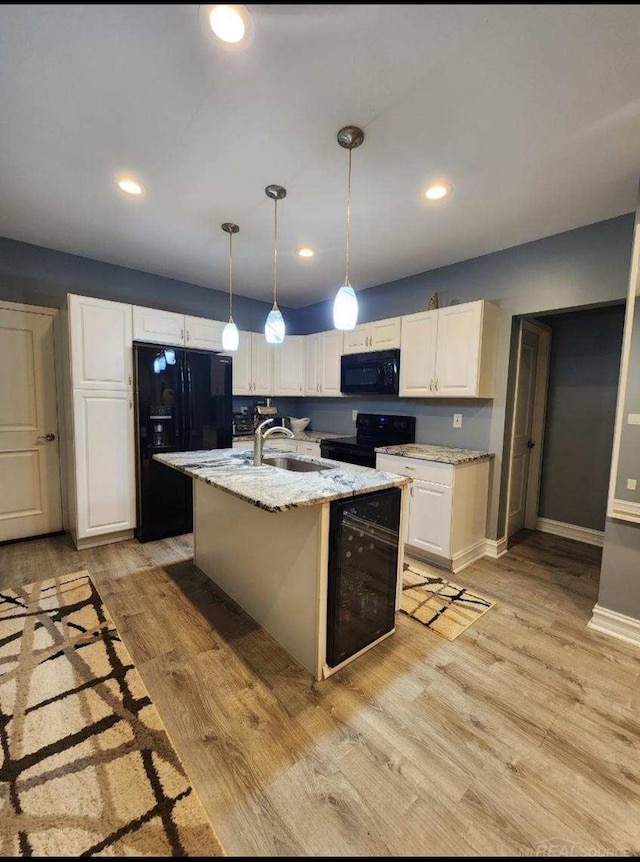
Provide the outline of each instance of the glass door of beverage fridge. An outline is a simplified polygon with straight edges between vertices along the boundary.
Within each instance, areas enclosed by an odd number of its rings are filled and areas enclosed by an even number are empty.
[[[394,629],[398,563],[401,492],[398,487],[331,503],[327,622],[327,665],[334,667]]]

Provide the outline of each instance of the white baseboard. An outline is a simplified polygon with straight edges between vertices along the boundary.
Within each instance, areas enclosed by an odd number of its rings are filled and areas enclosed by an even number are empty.
[[[498,559],[508,552],[507,538],[506,536],[497,540],[485,539],[485,555],[491,558]]]
[[[592,613],[592,617],[587,626],[599,632],[640,647],[640,620],[608,609],[596,604]]]
[[[602,547],[604,542],[604,532],[580,526],[539,517],[536,522],[536,530],[548,533],[581,542]]]
[[[451,569],[453,573],[457,573],[485,555],[486,553],[486,544],[484,539],[453,556],[451,563]]]

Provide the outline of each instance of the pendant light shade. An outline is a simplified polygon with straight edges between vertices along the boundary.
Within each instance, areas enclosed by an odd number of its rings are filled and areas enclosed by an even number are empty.
[[[287,191],[281,186],[272,184],[266,187],[265,192],[268,197],[274,201],[274,247],[273,270],[273,306],[267,317],[265,324],[265,337],[267,342],[271,344],[280,344],[284,341],[286,328],[285,322],[277,304],[277,260],[278,250],[277,241],[278,219],[277,209],[278,201],[286,197]]]
[[[222,345],[224,350],[232,352],[238,349],[239,343],[239,335],[237,327],[233,319],[232,313],[233,289],[233,265],[232,242],[233,235],[239,232],[239,226],[232,223],[224,223],[221,227],[229,236],[229,320],[225,326],[222,333]]]
[[[334,300],[333,315],[335,328],[341,330],[351,330],[355,328],[358,317],[358,301],[355,292],[350,284],[345,284],[339,288]]]
[[[350,250],[351,228],[351,172],[352,150],[361,145],[364,139],[364,133],[360,128],[353,126],[345,126],[337,133],[338,144],[349,151],[348,166],[348,180],[346,226],[346,247],[345,278],[344,283],[339,289],[334,300],[334,306],[333,311],[335,328],[341,330],[351,330],[356,327],[358,316],[358,301],[354,290],[350,283]]]

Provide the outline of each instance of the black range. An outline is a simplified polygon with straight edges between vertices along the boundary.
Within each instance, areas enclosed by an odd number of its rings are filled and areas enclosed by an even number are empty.
[[[369,467],[375,467],[376,457],[375,449],[384,446],[397,445],[415,442],[415,417],[389,414],[377,414],[359,413],[356,422],[356,436],[321,440],[321,457]]]

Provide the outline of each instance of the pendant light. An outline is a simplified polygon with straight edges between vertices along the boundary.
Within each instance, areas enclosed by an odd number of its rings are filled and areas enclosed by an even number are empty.
[[[338,144],[349,151],[348,162],[348,184],[346,222],[346,271],[344,283],[339,289],[335,297],[333,311],[335,328],[341,330],[353,330],[357,322],[358,312],[358,303],[356,295],[350,283],[350,245],[351,223],[351,182],[352,150],[358,147],[364,142],[364,132],[356,126],[347,126],[340,129],[337,135]]]
[[[273,306],[267,317],[265,324],[265,336],[268,343],[279,344],[283,342],[285,337],[285,322],[277,304],[277,209],[278,201],[283,199],[287,194],[286,189],[278,185],[270,184],[265,189],[266,196],[274,201],[274,248],[273,271]]]
[[[222,333],[222,345],[224,350],[229,351],[234,351],[238,349],[239,341],[239,335],[237,327],[233,319],[232,311],[233,269],[232,242],[233,235],[239,232],[239,226],[232,223],[224,223],[221,227],[229,236],[229,321],[225,326]]]

